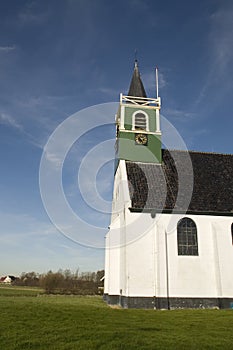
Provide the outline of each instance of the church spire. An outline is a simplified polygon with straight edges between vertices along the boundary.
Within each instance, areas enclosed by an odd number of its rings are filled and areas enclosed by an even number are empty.
[[[138,64],[137,60],[135,60],[133,76],[132,77],[128,93],[128,96],[141,97],[147,98],[145,97],[147,97],[142,81],[140,77],[139,69],[138,68]]]

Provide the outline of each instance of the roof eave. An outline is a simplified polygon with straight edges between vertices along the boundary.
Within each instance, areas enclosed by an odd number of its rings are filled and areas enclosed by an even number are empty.
[[[195,215],[199,215],[218,216],[232,216],[233,218],[233,212],[212,211],[203,211],[187,210],[167,209],[146,208],[137,208],[131,207],[129,208],[130,212],[139,213],[150,213],[154,215],[157,214],[178,214]]]

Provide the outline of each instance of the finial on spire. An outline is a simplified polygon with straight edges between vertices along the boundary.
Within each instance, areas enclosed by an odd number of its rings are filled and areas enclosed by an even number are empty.
[[[137,59],[138,51],[139,50],[135,49],[135,56],[134,65],[134,69],[138,69],[138,60]]]

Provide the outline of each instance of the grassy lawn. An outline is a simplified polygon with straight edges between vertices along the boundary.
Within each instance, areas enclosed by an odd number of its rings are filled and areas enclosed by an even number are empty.
[[[39,288],[31,287],[22,287],[7,285],[0,285],[0,298],[3,296],[12,296],[16,297],[21,296],[36,296],[44,293],[43,289]]]
[[[125,310],[110,308],[103,302],[101,297],[55,296],[46,296],[38,293],[38,289],[16,288],[12,287],[6,288],[0,287],[0,300],[1,320],[0,325],[1,349],[8,350],[38,349],[45,350],[55,350],[128,349],[188,349],[233,349],[233,310],[181,310],[165,311],[143,310]]]

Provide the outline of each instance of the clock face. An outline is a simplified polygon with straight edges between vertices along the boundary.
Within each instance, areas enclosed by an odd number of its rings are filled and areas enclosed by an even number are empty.
[[[135,142],[140,145],[147,145],[148,140],[147,135],[143,134],[136,134],[135,137]]]

